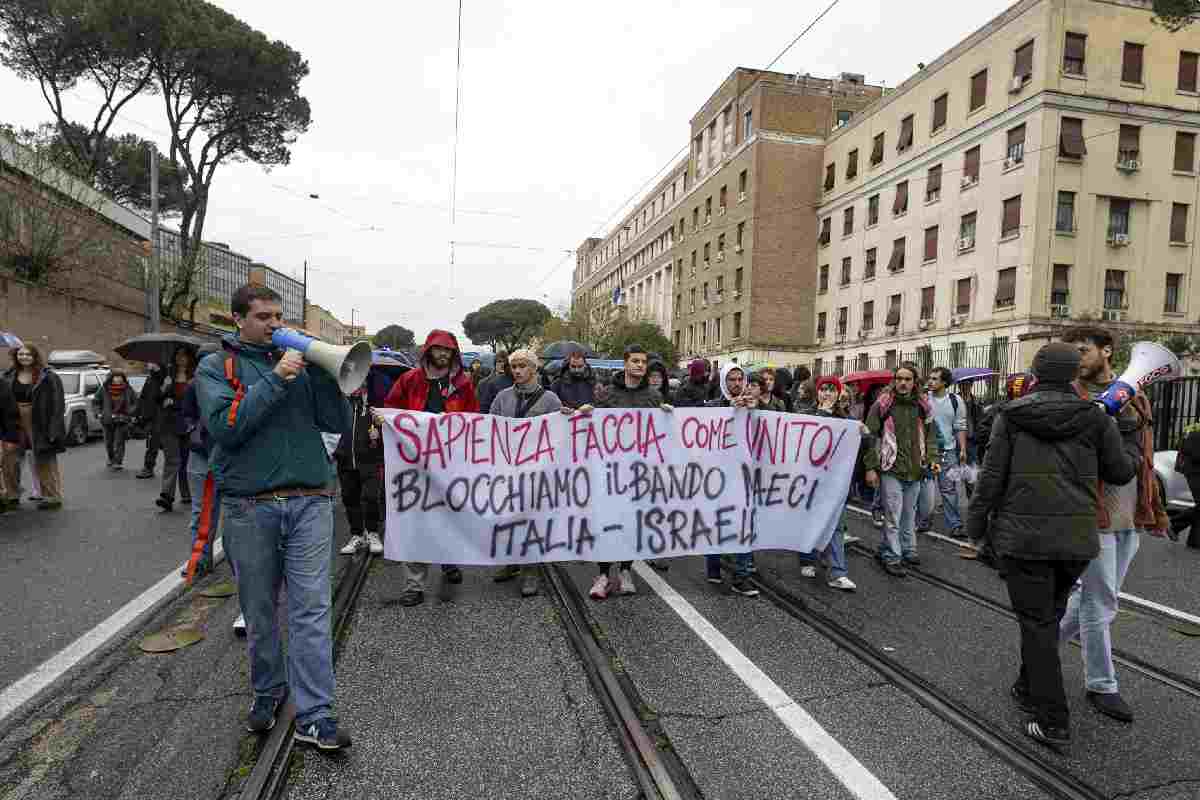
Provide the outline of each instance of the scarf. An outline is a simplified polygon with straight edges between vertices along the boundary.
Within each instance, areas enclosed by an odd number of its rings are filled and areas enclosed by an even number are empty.
[[[513,387],[514,391],[517,396],[517,418],[524,418],[525,416],[540,399],[545,390],[535,379],[528,384],[518,384],[514,383]]]
[[[895,396],[890,392],[881,395],[876,404],[879,417],[883,420],[880,445],[880,471],[887,472],[894,467],[898,451],[898,446],[894,420],[890,411],[895,403]],[[920,463],[925,464],[927,456],[926,449],[925,420],[932,411],[928,401],[923,395],[917,394],[914,399],[918,409],[917,423]]]

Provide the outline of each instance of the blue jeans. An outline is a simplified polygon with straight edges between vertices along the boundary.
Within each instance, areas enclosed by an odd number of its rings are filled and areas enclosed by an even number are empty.
[[[924,531],[932,528],[932,515],[937,503],[937,486],[935,480],[928,475],[921,480],[915,516],[916,529]]]
[[[1117,613],[1119,593],[1125,577],[1139,547],[1139,534],[1134,530],[1123,530],[1110,533],[1100,532],[1100,553],[1089,564],[1069,598],[1066,612],[1060,624],[1059,642],[1066,642],[1077,638],[1081,645],[1087,690],[1099,693],[1118,693],[1118,687],[1114,665],[1112,659],[1110,626]]]
[[[331,630],[331,550],[333,531],[333,498],[323,496],[307,496],[265,500],[227,496],[223,501],[225,547],[236,566],[240,605],[245,616],[252,684],[255,695],[282,698],[291,684],[299,725],[306,725],[331,716],[335,690]],[[288,645],[286,669],[276,612],[280,587],[287,583]]]
[[[752,562],[752,553],[735,553],[735,579],[749,578],[750,570]],[[705,555],[706,577],[721,578],[721,555]]]
[[[802,566],[815,564],[822,558],[827,559],[829,564],[829,578],[833,579],[848,576],[848,567],[845,554],[845,535],[848,528],[847,523],[847,513],[844,507],[841,516],[828,545],[819,554],[814,551],[797,553]]]
[[[204,502],[205,484],[209,473],[208,462],[204,454],[193,452],[189,456],[187,476],[191,499],[191,518],[190,527],[192,548],[190,552],[194,552],[197,536],[205,509]],[[221,516],[221,495],[214,482],[214,492],[211,505],[207,510],[209,515],[208,523],[209,535],[202,560],[211,566],[213,542],[216,538]]]
[[[881,476],[885,517],[884,534],[879,547],[879,557],[886,563],[895,563],[905,556],[911,557],[916,555],[916,544],[914,530],[916,510],[922,482],[918,480],[902,480],[891,474],[886,473]]]
[[[939,461],[941,465],[941,472],[936,479],[942,502],[942,508],[947,531],[952,533],[962,526],[959,504],[957,481],[950,478],[950,470],[959,468],[959,459],[958,448],[941,451]]]

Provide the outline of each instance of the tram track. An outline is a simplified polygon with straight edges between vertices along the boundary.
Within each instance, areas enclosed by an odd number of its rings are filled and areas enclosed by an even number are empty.
[[[642,701],[631,679],[615,665],[619,663],[606,643],[602,630],[589,614],[581,592],[565,568],[558,564],[544,564],[542,569],[551,599],[559,613],[560,620],[569,640],[579,656],[585,672],[601,705],[612,722],[622,752],[644,800],[702,800],[703,795],[685,764],[677,756],[664,729]]]

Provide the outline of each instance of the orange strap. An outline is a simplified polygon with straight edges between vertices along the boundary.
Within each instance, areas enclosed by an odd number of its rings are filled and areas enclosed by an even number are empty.
[[[243,386],[236,376],[236,372],[233,354],[226,353],[224,363],[225,373],[227,380],[236,393],[230,407],[228,415],[228,425],[231,427],[235,425],[239,406],[245,395],[245,390]]]
[[[210,470],[205,479],[203,492],[201,512],[199,517],[196,538],[187,566],[186,582],[190,585],[194,579],[196,570],[204,554],[213,531],[213,523],[216,516],[215,497],[216,493],[214,475]]]

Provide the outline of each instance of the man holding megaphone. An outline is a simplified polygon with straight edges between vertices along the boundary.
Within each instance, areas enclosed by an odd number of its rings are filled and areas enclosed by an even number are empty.
[[[1060,641],[1080,640],[1088,699],[1097,710],[1119,721],[1131,722],[1134,714],[1120,695],[1111,652],[1111,623],[1116,616],[1119,592],[1139,545],[1139,530],[1165,537],[1169,523],[1157,490],[1153,467],[1152,422],[1150,404],[1142,390],[1152,382],[1178,373],[1178,362],[1169,351],[1135,345],[1135,356],[1125,374],[1117,378],[1111,366],[1115,343],[1112,333],[1099,327],[1077,327],[1064,334],[1063,341],[1077,346],[1081,358],[1078,381],[1084,391],[1116,418],[1124,449],[1137,468],[1135,480],[1120,486],[1100,484],[1101,500],[1098,511],[1099,554],[1088,566],[1071,596],[1060,626]]]
[[[357,365],[352,348],[315,347],[315,341],[284,328],[281,296],[265,286],[245,285],[235,292],[230,303],[239,334],[225,337],[222,350],[203,359],[194,381],[201,413],[212,441],[210,465],[221,494],[225,547],[235,565],[241,606],[245,616],[254,700],[246,722],[249,731],[261,733],[273,729],[279,708],[292,691],[296,708],[296,739],[328,751],[350,746],[350,738],[332,714],[335,685],[332,659],[330,566],[333,529],[333,473],[321,433],[343,434],[350,428],[350,409],[339,382],[352,382]],[[276,616],[279,590],[286,582],[288,597],[288,644],[286,665]],[[318,367],[309,368],[300,347],[312,354]]]

